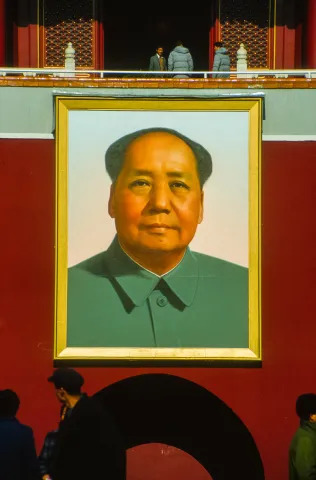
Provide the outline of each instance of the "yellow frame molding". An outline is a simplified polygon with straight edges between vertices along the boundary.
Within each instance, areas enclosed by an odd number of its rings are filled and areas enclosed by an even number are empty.
[[[190,99],[181,98],[166,99],[156,98],[118,99],[108,98],[56,96],[56,181],[55,248],[55,297],[54,328],[54,360],[81,360],[133,361],[173,361],[197,361],[262,361],[261,333],[261,151],[263,98],[208,99],[202,98]],[[249,348],[145,348],[67,347],[67,245],[68,223],[68,113],[72,110],[131,110],[138,111],[145,110],[182,111],[239,111],[248,112],[249,118]]]

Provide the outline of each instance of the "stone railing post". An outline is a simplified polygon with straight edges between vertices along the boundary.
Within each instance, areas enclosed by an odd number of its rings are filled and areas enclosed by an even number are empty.
[[[258,74],[248,74],[242,75],[244,74],[238,74],[238,71],[242,71],[244,72],[248,70],[247,57],[247,51],[245,48],[243,43],[241,43],[239,48],[237,52],[237,78],[245,79],[250,78],[258,78]]]
[[[67,72],[68,71],[72,73],[66,73],[65,75],[65,76],[70,77],[74,77],[75,73],[70,71],[75,71],[75,50],[73,47],[71,42],[69,42],[67,47],[65,50],[65,71]]]
[[[244,79],[249,77],[247,75],[239,74],[238,73],[240,71],[247,71],[247,51],[245,48],[243,42],[242,44],[241,42],[240,47],[237,52],[237,79],[238,78]]]

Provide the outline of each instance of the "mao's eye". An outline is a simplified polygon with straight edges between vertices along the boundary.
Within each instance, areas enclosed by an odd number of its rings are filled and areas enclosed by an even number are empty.
[[[189,186],[182,182],[172,182],[170,185],[171,188],[180,189],[185,189],[189,190]]]
[[[149,186],[149,182],[145,180],[138,179],[138,180],[133,181],[131,184],[132,187],[144,187]]]

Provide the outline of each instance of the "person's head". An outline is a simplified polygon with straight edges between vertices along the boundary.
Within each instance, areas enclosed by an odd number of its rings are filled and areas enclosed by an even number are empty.
[[[159,46],[158,46],[156,50],[157,53],[160,57],[163,56],[163,47]]]
[[[20,401],[18,396],[14,391],[9,389],[5,389],[0,391],[0,417],[15,417],[19,408],[20,404]]]
[[[299,396],[296,401],[296,412],[299,418],[303,421],[307,421],[316,422],[316,394],[312,393],[306,393]]]
[[[183,45],[182,41],[178,40],[177,39],[176,46],[183,46]]]
[[[214,50],[216,51],[223,47],[223,43],[224,42],[218,41],[214,43]]]
[[[165,128],[151,128],[134,132],[119,139],[110,146],[105,154],[106,169],[112,181],[109,203],[109,215],[114,219],[119,240],[123,248],[133,257],[138,252],[164,253],[184,251],[194,237],[198,225],[203,220],[203,187],[212,172],[212,162],[211,155],[203,146],[174,130]]]
[[[55,370],[52,375],[47,380],[54,385],[56,395],[59,401],[69,407],[71,407],[73,403],[73,399],[79,398],[81,394],[81,389],[84,383],[83,377],[74,369],[61,367]]]

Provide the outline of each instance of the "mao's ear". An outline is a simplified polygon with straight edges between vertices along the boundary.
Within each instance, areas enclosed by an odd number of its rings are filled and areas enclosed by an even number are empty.
[[[199,225],[201,223],[202,223],[204,215],[204,192],[202,189],[201,193],[200,202],[200,210],[198,220]]]
[[[109,215],[111,218],[115,218],[115,202],[114,198],[115,194],[115,184],[113,183],[110,188],[110,194],[108,204],[108,211]]]

